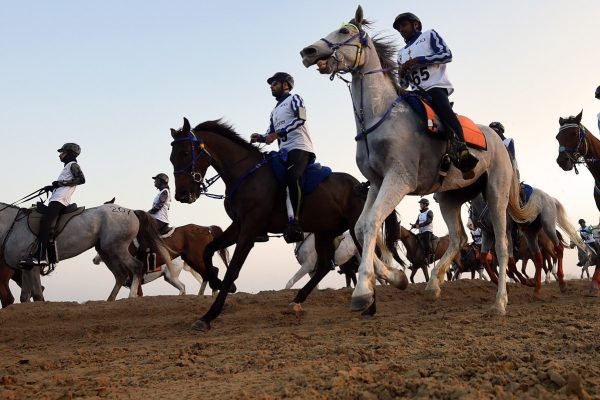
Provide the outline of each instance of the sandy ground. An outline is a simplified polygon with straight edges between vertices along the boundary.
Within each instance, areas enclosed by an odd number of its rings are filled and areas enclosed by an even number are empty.
[[[443,284],[442,300],[432,303],[424,293],[424,284],[411,285],[405,292],[389,287],[378,287],[378,315],[368,319],[349,311],[350,289],[316,291],[304,305],[306,312],[300,319],[283,313],[295,290],[262,292],[256,295],[240,293],[229,297],[223,315],[212,323],[212,330],[207,333],[194,332],[189,327],[208,307],[212,299],[192,296],[160,296],[81,304],[64,302],[19,304],[0,310],[0,399],[106,398],[195,398],[210,399],[277,398],[354,399],[429,398],[445,399],[530,398],[557,399],[600,398],[600,299],[583,297],[588,281],[569,281],[569,292],[561,295],[555,282],[543,288],[543,300],[533,300],[532,289],[510,284],[508,315],[503,318],[485,316],[495,295],[495,286],[487,282],[466,280]]]

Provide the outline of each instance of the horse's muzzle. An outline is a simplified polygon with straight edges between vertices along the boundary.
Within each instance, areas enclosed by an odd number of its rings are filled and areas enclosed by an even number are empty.
[[[564,154],[560,154],[557,158],[556,161],[559,166],[560,167],[565,171],[569,171],[573,169],[573,163],[568,157],[563,155]]]

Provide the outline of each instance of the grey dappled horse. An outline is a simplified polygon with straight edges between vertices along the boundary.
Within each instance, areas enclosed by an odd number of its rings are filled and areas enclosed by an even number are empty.
[[[359,135],[357,140],[356,161],[361,172],[371,183],[364,209],[356,225],[357,238],[363,243],[363,255],[359,271],[358,283],[352,295],[352,309],[357,310],[367,309],[375,302],[373,258],[376,232],[384,219],[406,195],[424,195],[436,192],[442,214],[449,230],[450,243],[447,251],[434,269],[427,288],[436,298],[440,296],[440,283],[446,270],[467,240],[460,214],[461,205],[482,191],[488,202],[496,239],[496,251],[500,267],[500,278],[496,300],[492,308],[493,312],[503,315],[508,301],[506,289],[507,246],[506,241],[506,209],[518,220],[528,220],[533,211],[526,206],[523,210],[519,204],[519,183],[507,151],[498,135],[490,127],[479,125],[487,140],[487,150],[470,150],[479,159],[474,178],[465,180],[459,170],[452,166],[445,177],[440,176],[440,161],[448,149],[447,141],[432,138],[425,130],[425,124],[411,107],[399,97],[400,90],[396,82],[396,67],[393,47],[381,40],[373,39],[362,29],[369,23],[363,19],[363,11],[359,5],[353,20],[302,50],[300,54],[306,67],[317,64],[321,73],[330,75],[348,73],[352,76],[351,88],[356,124]]]
[[[77,256],[94,246],[115,277],[116,283],[107,301],[114,301],[119,291],[130,275],[135,273],[142,267],[142,263],[129,253],[129,246],[136,237],[147,247],[151,248],[163,255],[168,262],[168,267],[172,272],[173,268],[167,249],[163,244],[151,216],[143,211],[136,211],[113,204],[106,204],[101,206],[87,209],[77,216],[73,217],[56,238],[57,250],[60,260],[64,260]],[[5,262],[13,268],[17,267],[19,260],[27,254],[37,240],[28,227],[27,220],[28,210],[0,203],[0,208],[5,208],[0,213],[0,240]],[[44,300],[41,288],[40,268],[36,267],[29,271],[23,271],[23,285],[21,301],[27,301],[31,296],[35,300]]]

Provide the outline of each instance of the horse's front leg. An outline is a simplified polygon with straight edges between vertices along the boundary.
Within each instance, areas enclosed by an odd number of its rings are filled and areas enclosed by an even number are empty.
[[[400,175],[390,171],[385,177],[380,188],[373,184],[369,190],[366,202],[356,227],[358,238],[363,240],[363,245],[361,257],[361,263],[358,270],[358,281],[352,295],[351,306],[352,311],[366,311],[375,304],[374,290],[374,263],[376,236],[384,221],[394,210],[396,206],[410,190],[409,185],[405,183]]]
[[[0,298],[2,307],[6,307],[14,303],[14,298],[10,290],[9,284],[10,280],[15,273],[15,270],[11,268],[0,259]]]
[[[218,269],[213,265],[212,258],[215,252],[228,247],[236,243],[240,235],[240,225],[234,222],[220,235],[206,245],[203,256],[203,260],[205,268],[205,273],[210,286],[214,290],[221,290],[222,283],[218,276]],[[198,266],[190,264],[190,266],[202,275],[203,271],[198,270]],[[249,252],[253,245],[254,238],[251,238],[252,241],[252,245],[248,251]],[[236,248],[236,254],[237,252],[237,246]]]
[[[231,261],[225,273],[224,279],[220,285],[220,290],[209,311],[192,325],[193,330],[205,331],[209,330],[211,321],[219,316],[225,303],[226,298],[234,284],[245,261],[254,244],[254,240],[260,232],[260,228],[257,224],[250,222],[239,228],[239,240],[237,244]],[[228,241],[222,241],[219,245],[229,246]],[[214,241],[216,241],[227,233],[228,229]],[[237,233],[238,229],[234,229],[230,234]],[[211,281],[211,288],[213,288],[213,282]]]

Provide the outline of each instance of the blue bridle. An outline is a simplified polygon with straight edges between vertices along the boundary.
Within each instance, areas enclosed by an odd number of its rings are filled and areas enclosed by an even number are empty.
[[[174,171],[174,175],[190,174],[194,182],[202,184],[204,177],[201,173],[196,171],[196,163],[201,157],[207,159],[208,163],[212,163],[213,158],[206,149],[204,143],[201,138],[198,138],[191,130],[186,136],[176,138],[171,142],[171,146],[177,143],[184,142],[191,142],[192,154],[192,159],[188,167]]]

